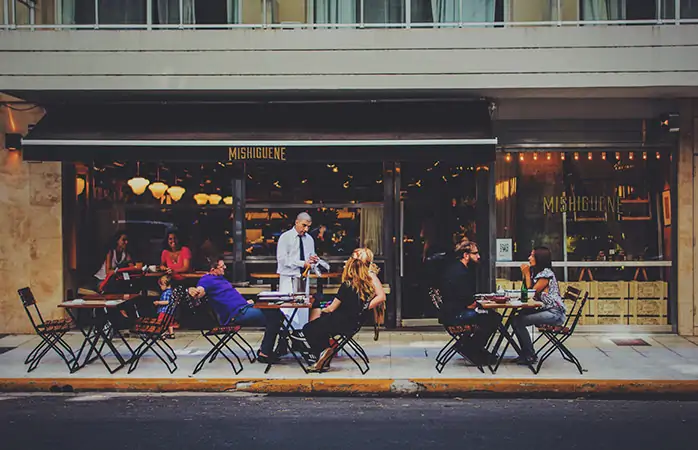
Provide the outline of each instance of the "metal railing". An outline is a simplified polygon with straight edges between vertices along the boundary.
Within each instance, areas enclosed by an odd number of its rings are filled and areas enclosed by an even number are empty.
[[[551,19],[535,21],[517,21],[513,12],[518,0],[503,0],[498,11],[488,10],[488,16],[492,19],[475,22],[464,20],[464,8],[467,0],[453,2],[455,9],[448,19],[427,22],[413,20],[412,7],[413,0],[376,0],[386,6],[398,6],[400,18],[383,22],[377,21],[372,17],[369,23],[367,15],[369,0],[354,0],[356,8],[353,20],[337,20],[333,23],[319,23],[317,7],[332,0],[296,0],[303,6],[305,13],[305,22],[289,22],[280,17],[279,0],[226,0],[226,13],[219,23],[195,23],[193,12],[185,21],[185,5],[192,9],[194,0],[171,0],[178,8],[178,23],[154,23],[154,11],[158,8],[159,0],[143,0],[139,7],[137,23],[128,23],[130,19],[119,18],[127,23],[101,23],[109,20],[105,14],[100,15],[101,0],[0,0],[0,30],[103,30],[242,29],[314,29],[439,28],[528,27],[571,27],[588,26],[669,25],[698,24],[698,6],[688,7],[688,0],[657,0],[654,17],[640,20],[629,20],[614,18],[607,20],[592,19],[583,20],[583,1],[577,0],[577,20],[569,20],[561,15],[562,5],[575,0],[551,0],[539,15]],[[75,18],[63,20],[69,11],[65,6],[71,4],[71,11],[76,11],[79,6],[93,1],[94,18],[87,23],[73,23]],[[243,22],[245,7],[257,2],[261,3],[257,9],[261,11],[259,19],[249,23]],[[630,0],[619,0],[622,9],[618,15],[624,15],[636,6]],[[690,17],[681,17],[683,9],[690,13]],[[494,20],[502,16],[505,20]]]

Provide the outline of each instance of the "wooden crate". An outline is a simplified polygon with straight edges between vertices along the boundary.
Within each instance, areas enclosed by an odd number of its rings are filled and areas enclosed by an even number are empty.
[[[595,307],[594,315],[599,316],[628,316],[629,304],[628,299],[597,299],[594,301]]]
[[[668,320],[666,316],[657,316],[653,317],[641,316],[635,317],[629,317],[629,325],[668,325]]]
[[[629,301],[629,316],[633,317],[640,316],[667,317],[667,299],[640,299],[634,298]]]
[[[594,281],[590,283],[590,297],[597,299],[625,299],[630,297],[629,292],[629,283],[626,281],[615,281],[611,282],[603,281]]]
[[[628,324],[628,318],[624,316],[620,316],[616,315],[617,316],[597,316],[593,318],[596,325],[624,325]]]
[[[643,281],[633,281],[629,283],[629,297],[633,298],[648,299],[668,299],[668,283],[664,281],[655,281],[651,282]]]

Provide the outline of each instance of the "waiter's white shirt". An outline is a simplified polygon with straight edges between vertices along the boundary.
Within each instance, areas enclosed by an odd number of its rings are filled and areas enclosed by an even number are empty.
[[[300,243],[299,235],[294,227],[281,235],[278,242],[277,249],[277,273],[281,276],[292,277],[299,277],[306,261],[300,260]],[[314,240],[307,232],[302,237],[305,258],[308,259],[310,255],[315,253]]]
[[[277,246],[277,272],[280,276],[279,283],[279,291],[288,293],[305,291],[305,286],[298,285],[294,287],[293,279],[299,280],[305,263],[300,257],[300,241],[298,233],[294,227],[282,234],[279,239]],[[308,321],[308,309],[297,309],[293,322],[293,326],[296,330],[302,328]],[[315,253],[314,240],[307,232],[302,237],[305,258],[308,259],[310,255]],[[289,318],[295,309],[282,309],[281,311]]]

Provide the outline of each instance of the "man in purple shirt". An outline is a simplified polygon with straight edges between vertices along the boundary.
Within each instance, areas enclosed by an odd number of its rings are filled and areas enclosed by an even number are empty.
[[[276,309],[262,310],[252,307],[253,301],[246,301],[238,291],[232,287],[229,281],[224,277],[226,266],[223,260],[219,258],[212,258],[209,273],[201,278],[197,286],[189,289],[189,294],[196,299],[207,295],[214,311],[217,315],[221,325],[226,325],[233,321],[236,325],[266,327],[258,355],[258,360],[263,363],[273,362],[276,358],[273,352],[274,345],[278,335],[282,321],[281,312]]]

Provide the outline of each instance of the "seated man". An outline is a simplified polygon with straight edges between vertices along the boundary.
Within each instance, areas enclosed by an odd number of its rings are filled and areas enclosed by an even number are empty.
[[[442,280],[441,291],[443,303],[440,320],[444,325],[477,325],[478,329],[471,339],[462,339],[461,353],[475,363],[487,364],[493,356],[485,348],[490,336],[496,331],[498,325],[501,321],[501,316],[491,311],[483,315],[475,311],[476,304],[474,298],[476,292],[475,285],[475,266],[480,260],[479,250],[476,243],[471,241],[464,241],[456,245],[455,252],[459,260],[451,265],[445,272]]]
[[[235,324],[242,325],[266,327],[260,348],[257,353],[258,360],[263,363],[274,362],[277,358],[274,354],[273,350],[282,322],[281,312],[275,309],[263,310],[253,308],[252,301],[246,301],[238,291],[232,287],[230,283],[224,276],[226,266],[223,260],[219,258],[212,258],[209,269],[209,273],[203,276],[196,287],[190,288],[188,292],[193,298],[200,298],[207,295],[213,309],[217,315],[221,325],[228,325],[233,319]]]

